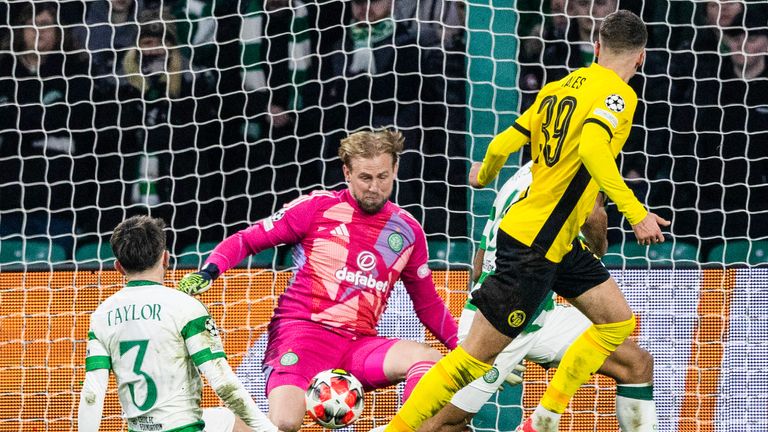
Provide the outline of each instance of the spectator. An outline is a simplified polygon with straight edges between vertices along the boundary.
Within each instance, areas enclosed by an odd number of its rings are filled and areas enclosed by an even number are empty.
[[[407,20],[412,25],[416,24],[417,28],[429,27],[443,40],[445,45],[451,44],[454,39],[461,36],[464,32],[465,20],[465,2],[458,0],[401,0],[394,3],[394,20]]]
[[[724,79],[737,78],[752,83],[761,84],[766,72],[766,53],[768,53],[768,18],[765,8],[758,9],[755,5],[753,9],[748,10],[749,14],[745,21],[745,28],[738,28],[726,32],[727,37],[725,39],[728,49],[731,54],[731,71],[724,71]],[[752,102],[759,102],[756,97]]]
[[[465,116],[466,102],[466,5],[463,1],[443,0],[413,1],[406,0],[393,3],[393,16],[396,22],[402,22],[416,35],[426,36],[428,44],[435,43],[435,47],[421,47],[429,52],[427,71],[437,71],[437,76],[431,79],[429,90],[422,101],[421,117],[422,133],[420,164],[424,167],[422,177],[427,184],[420,188],[420,207],[408,209],[423,221],[426,232],[454,236],[466,236],[466,219],[460,210],[466,209],[466,189],[450,185],[459,185],[464,183],[466,175],[463,162],[459,158],[466,157],[466,120]],[[401,202],[407,203],[407,198],[401,194]]]
[[[466,96],[467,78],[465,65],[467,60],[466,49],[465,4],[461,2],[447,2],[446,11],[451,10],[449,16],[458,26],[445,26],[442,40],[443,52],[430,57],[436,64],[430,68],[441,72],[435,78],[436,90],[433,97],[427,98],[423,103],[422,115],[424,128],[422,146],[425,167],[423,177],[427,184],[421,201],[424,215],[424,224],[429,233],[446,233],[451,237],[468,235],[466,231],[467,222],[464,211],[467,207],[466,196],[466,189],[456,186],[465,183],[466,173],[464,159],[467,155],[466,144],[467,135],[466,120]]]
[[[173,5],[172,12],[176,19],[182,49],[189,55],[193,67],[213,75],[213,89],[221,100],[221,140],[226,149],[223,155],[222,169],[226,174],[223,195],[228,201],[222,221],[228,225],[263,217],[275,210],[280,204],[295,197],[275,197],[274,191],[292,187],[291,178],[295,179],[297,145],[295,137],[296,112],[302,108],[301,90],[311,62],[308,23],[308,10],[300,0],[242,0],[226,2],[209,0],[201,1],[179,0]],[[284,167],[276,171],[267,165]],[[252,206],[254,197],[259,204]]]
[[[251,214],[250,220],[264,217],[301,193],[300,165],[311,157],[297,138],[298,114],[304,107],[303,94],[308,71],[311,64],[310,49],[309,12],[302,2],[295,0],[270,0],[263,3],[264,10],[246,17],[244,26],[252,39],[245,38],[251,45],[243,59],[246,87],[255,94],[260,94],[261,106],[252,106],[249,111],[248,166],[251,177],[263,180],[250,182],[249,196],[242,199],[249,201],[254,197],[264,205],[251,207],[258,212]],[[317,125],[309,125],[310,133],[317,133]],[[246,214],[235,219],[241,222],[249,219]],[[260,112],[267,115],[252,116]]]
[[[594,60],[594,43],[597,38],[597,31],[603,18],[618,9],[618,0],[572,0],[567,2],[566,12],[569,17],[569,23],[565,41],[550,43],[545,49],[544,60],[548,73],[544,82],[550,82],[562,78],[571,70],[581,67],[589,66]],[[562,68],[565,64],[568,68]]]
[[[8,4],[5,2],[0,3],[0,50],[4,51],[8,51],[10,46],[11,32],[10,21],[10,17],[8,11]]]
[[[566,55],[560,54],[557,59],[552,59],[559,65],[558,59],[567,58],[569,67],[574,68],[588,66],[593,62],[595,57],[594,48],[594,43],[597,39],[599,28],[603,18],[618,9],[618,0],[572,0],[567,3],[567,13],[572,18],[567,39],[571,44]],[[553,48],[565,48],[561,45]]]
[[[397,202],[425,223],[425,231],[446,233],[445,219],[422,217],[426,197],[440,201],[434,207],[446,207],[446,190],[430,190],[429,175],[435,172],[424,168],[428,160],[423,155],[432,155],[438,160],[447,162],[450,155],[465,157],[463,146],[449,149],[445,137],[432,141],[421,131],[435,128],[463,130],[463,125],[446,125],[445,111],[433,109],[438,104],[446,105],[444,69],[446,60],[437,35],[428,28],[421,29],[405,20],[396,21],[392,16],[393,8],[392,0],[353,0],[350,5],[352,20],[346,28],[344,37],[328,55],[320,59],[319,72],[320,80],[323,84],[320,103],[322,109],[321,124],[324,142],[337,142],[341,133],[365,127],[397,126],[404,134],[407,148],[400,161]],[[337,169],[326,169],[325,185],[332,186],[340,184],[342,180]],[[326,145],[324,159],[333,159],[334,146]],[[445,181],[444,170],[438,180]]]
[[[217,99],[208,85],[209,81],[200,73],[194,73],[189,70],[188,61],[177,46],[175,26],[166,13],[155,9],[148,9],[141,12],[138,47],[126,53],[123,64],[126,76],[119,90],[123,114],[121,121],[128,140],[124,145],[124,179],[128,182],[123,200],[132,211],[150,209],[153,215],[161,217],[171,223],[177,236],[176,247],[201,240],[199,229],[205,229],[211,220],[207,215],[216,210],[207,206],[211,199],[211,186],[215,181],[221,155],[216,127]]]
[[[699,110],[696,130],[702,135],[697,144],[699,167],[696,178],[700,188],[699,210],[710,222],[702,222],[704,236],[750,238],[765,237],[768,233],[765,222],[755,223],[759,220],[765,221],[767,207],[764,199],[766,188],[766,159],[768,155],[764,144],[768,138],[768,113],[765,108],[765,96],[768,92],[768,38],[766,26],[766,15],[762,9],[747,9],[746,26],[726,31],[725,39],[730,55],[721,65],[719,76],[720,91],[710,95]]]
[[[138,15],[144,7],[144,0],[98,0],[88,2],[85,18],[85,26],[78,26],[75,30],[81,45],[86,47],[92,59],[92,69],[91,74],[95,76],[108,75],[122,75],[121,65],[123,56],[127,50],[136,46],[138,30]]]
[[[271,136],[284,134],[284,130],[293,123],[294,112],[304,106],[301,100],[301,86],[304,82],[310,65],[310,49],[308,23],[308,12],[303,3],[297,0],[269,0],[264,2],[265,12],[264,23],[264,37],[261,43],[261,57],[266,61],[260,62],[253,58],[243,59],[246,70],[246,83],[250,74],[262,73],[266,75],[267,88],[257,88],[255,84],[247,86],[249,90],[263,90],[269,89],[268,108],[272,132]]]
[[[647,194],[650,206],[664,206],[675,212],[675,222],[672,227],[674,234],[695,243],[700,241],[697,230],[701,222],[696,208],[700,191],[694,180],[701,163],[697,157],[695,128],[693,121],[697,118],[700,105],[709,103],[704,95],[719,91],[718,72],[722,61],[729,61],[722,53],[726,53],[723,30],[735,26],[743,7],[743,2],[710,1],[696,5],[693,15],[679,21],[696,22],[696,27],[677,26],[668,39],[674,49],[671,54],[667,46],[659,50],[650,49],[643,67],[644,74],[634,80],[641,98],[636,115],[645,125],[626,143],[623,170],[626,176],[637,179],[632,183],[641,199]],[[609,208],[609,217],[613,223],[619,216],[614,208]],[[620,241],[618,234],[611,229],[610,241]],[[650,180],[648,189],[643,179]],[[624,234],[630,230],[625,224]]]
[[[519,61],[521,68],[519,82],[521,93],[521,99],[520,112],[524,111],[534,102],[536,95],[545,82],[544,70],[543,66],[544,62],[544,42],[564,41],[568,26],[568,20],[565,14],[565,0],[551,0],[549,4],[549,15],[545,16],[544,22],[538,22],[542,16],[541,12],[547,12],[546,10],[540,11],[532,11],[535,13],[525,13],[521,21],[533,21],[533,25],[521,34],[520,41]],[[521,22],[521,28],[528,28]]]
[[[618,0],[551,0],[549,6],[550,14],[543,24],[539,23],[532,26],[530,32],[521,37],[520,63],[521,61],[520,86],[522,93],[522,101],[521,110],[527,109],[533,102],[538,91],[547,83],[564,77],[570,70],[590,65],[594,59],[594,42],[601,19],[618,9]]]
[[[736,2],[708,2],[704,11],[707,26],[698,32],[692,46],[694,51],[683,51],[675,61],[674,75],[685,79],[675,79],[672,89],[673,102],[672,129],[684,132],[674,137],[677,171],[672,174],[675,209],[679,209],[675,226],[678,233],[690,235],[705,242],[705,248],[713,241],[721,241],[723,237],[764,237],[766,223],[755,223],[766,214],[755,213],[766,209],[756,198],[765,184],[765,150],[754,143],[760,142],[768,124],[764,107],[765,81],[765,5]]]
[[[433,54],[436,50],[420,52],[420,48],[427,46],[435,47],[437,40],[435,33],[427,32],[422,38],[403,21],[395,21],[392,17],[392,0],[354,0],[351,4],[353,18],[345,33],[345,37],[330,54],[321,60],[320,69],[321,81],[326,83],[324,91],[326,97],[320,104],[339,115],[328,115],[324,130],[331,131],[343,129],[352,130],[371,125],[396,124],[414,129],[419,123],[419,91],[422,87],[418,71],[424,73],[434,64],[426,62],[426,54]]]
[[[697,12],[698,17],[704,17],[695,19],[701,24],[696,27],[694,36],[683,41],[678,50],[682,52],[675,58],[671,71],[676,80],[676,84],[673,88],[672,101],[678,103],[693,102],[698,105],[701,101],[697,97],[706,95],[712,88],[703,92],[697,91],[697,88],[716,86],[719,73],[722,63],[729,62],[727,54],[730,52],[732,44],[728,40],[733,31],[740,26],[744,15],[744,3],[740,1],[718,1],[707,1]]]
[[[0,123],[0,236],[19,234],[32,239],[51,241],[72,252],[74,234],[79,233],[82,220],[78,219],[78,214],[87,201],[91,149],[93,137],[89,130],[93,109],[88,97],[92,92],[93,81],[89,78],[87,60],[75,53],[74,44],[70,35],[58,22],[58,4],[54,2],[22,2],[9,5],[12,22],[11,52],[0,59],[0,103],[4,108]]]

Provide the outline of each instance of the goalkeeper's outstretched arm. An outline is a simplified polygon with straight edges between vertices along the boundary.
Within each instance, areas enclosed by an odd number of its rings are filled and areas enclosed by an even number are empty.
[[[202,268],[197,272],[186,274],[177,286],[179,290],[192,295],[198,295],[209,289],[214,281],[222,274],[239,263],[247,257],[272,247],[284,244],[295,244],[301,240],[310,228],[318,201],[314,197],[328,196],[327,192],[317,191],[309,195],[302,196],[289,203],[271,217],[263,219],[247,228],[228,237],[216,246]]]
[[[197,366],[217,394],[232,412],[256,432],[277,432],[277,428],[258,407],[232,370],[225,358],[216,358]]]

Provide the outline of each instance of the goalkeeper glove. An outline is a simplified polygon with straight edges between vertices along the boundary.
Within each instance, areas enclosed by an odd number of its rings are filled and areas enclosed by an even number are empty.
[[[512,386],[520,385],[523,381],[523,373],[525,372],[526,368],[523,362],[518,363],[512,371],[504,380]]]
[[[197,295],[201,294],[209,289],[212,283],[220,274],[218,267],[214,264],[209,263],[197,272],[189,273],[184,276],[178,284],[177,289],[190,295]]]

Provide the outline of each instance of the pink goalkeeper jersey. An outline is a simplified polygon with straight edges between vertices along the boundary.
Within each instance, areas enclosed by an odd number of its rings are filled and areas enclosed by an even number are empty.
[[[377,335],[376,327],[397,279],[402,280],[420,320],[450,350],[456,347],[457,326],[445,304],[436,292],[427,263],[428,257],[425,237],[422,228],[410,214],[389,201],[378,213],[371,215],[362,211],[348,190],[338,191],[318,191],[298,198],[273,215],[229,237],[217,246],[206,262],[216,264],[222,273],[236,265],[247,256],[281,244],[295,244],[294,263],[298,267],[292,283],[278,301],[274,319],[296,319],[307,320],[362,335]]]

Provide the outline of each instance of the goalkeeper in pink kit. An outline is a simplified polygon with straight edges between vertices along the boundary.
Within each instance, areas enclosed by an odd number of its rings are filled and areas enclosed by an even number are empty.
[[[404,145],[400,132],[378,130],[353,133],[341,141],[339,152],[348,188],[341,191],[318,191],[298,198],[273,215],[227,238],[216,247],[200,271],[186,275],[179,284],[179,290],[194,294],[205,291],[218,276],[248,256],[281,244],[295,244],[294,261],[297,269],[291,284],[281,297],[269,326],[269,338],[263,366],[267,378],[266,389],[269,405],[269,419],[283,431],[295,431],[301,427],[305,411],[304,393],[312,377],[318,372],[332,368],[344,368],[358,378],[367,390],[384,387],[406,380],[403,399],[407,398],[418,380],[442,355],[435,349],[414,341],[385,338],[377,335],[376,326],[397,280],[402,280],[421,322],[449,349],[455,348],[457,341],[457,324],[435,289],[427,263],[428,257],[425,235],[419,223],[408,213],[389,201],[398,167],[398,156]]]

